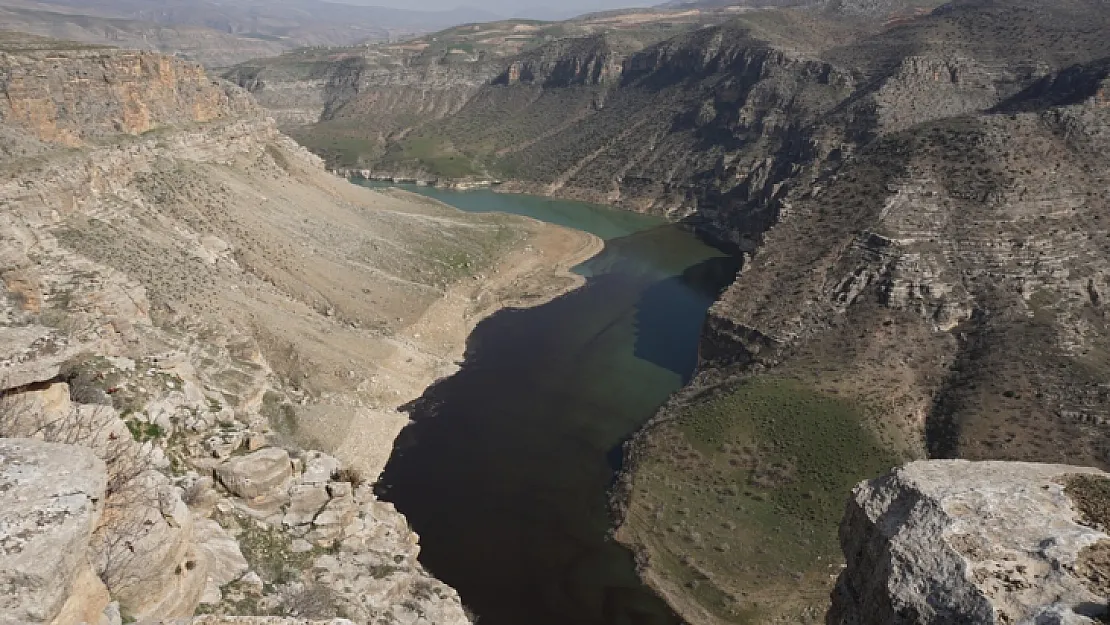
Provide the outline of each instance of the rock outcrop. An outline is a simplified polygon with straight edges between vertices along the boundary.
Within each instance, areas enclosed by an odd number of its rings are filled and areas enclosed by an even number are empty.
[[[827,622],[831,625],[916,625],[962,623],[969,625],[1095,624],[1110,614],[1107,604],[1110,582],[1110,538],[1107,534],[1110,508],[1110,476],[1099,471],[1069,466],[998,462],[929,461],[911,463],[884,477],[860,484],[852,494],[839,534],[848,564],[838,580]]]
[[[108,590],[93,571],[90,559],[90,542],[103,514],[107,476],[104,463],[89,449],[28,439],[0,438],[0,624],[23,625],[33,623],[54,623],[66,625],[84,620],[94,622],[109,602]]]
[[[594,238],[525,220],[464,214],[436,202],[356,187],[324,170],[322,161],[286,138],[239,87],[209,79],[197,65],[150,54],[3,35],[0,50],[0,370],[0,494],[27,498],[23,505],[0,505],[2,623],[115,624],[127,619],[186,619],[207,611],[206,623],[236,616],[334,618],[342,613],[358,625],[382,621],[445,625],[468,623],[457,593],[429,575],[418,562],[418,539],[400,513],[374,497],[371,487],[408,418],[397,409],[454,367],[472,323],[526,290],[539,302],[577,283],[565,267],[598,247]],[[7,461],[7,450],[25,438],[56,445],[52,457]],[[63,460],[91,463],[83,483],[43,464]],[[510,256],[516,260],[511,284],[474,279],[477,272],[492,274]],[[532,247],[563,246],[557,269]],[[38,485],[17,483],[27,471],[40,475]]]
[[[195,618],[182,619],[145,621],[139,625],[352,625],[352,621],[345,619],[311,619],[288,617],[256,616],[252,617],[234,616],[203,616]]]
[[[5,96],[0,102],[0,116],[5,140],[2,150],[9,156],[28,156],[35,145],[61,144],[71,147],[78,147],[122,133],[137,135],[156,129],[240,117],[251,112],[255,105],[240,91],[212,82],[199,65],[149,52],[77,46],[65,51],[64,63],[58,62],[58,46],[5,33],[5,44],[18,43],[17,51],[9,47],[0,53],[1,89]]]
[[[504,70],[492,80],[492,84],[509,86],[523,84],[550,87],[592,86],[621,79],[624,55],[602,34],[588,37],[560,40],[525,53],[513,59]]]
[[[1110,263],[1106,245],[1108,107],[1098,94],[1107,88],[1107,39],[1093,40],[1089,24],[1106,24],[1107,13],[1094,2],[1069,3],[1063,13],[1046,13],[1043,4],[1009,0],[997,3],[958,3],[834,48],[799,54],[800,45],[822,41],[810,31],[789,50],[779,32],[751,29],[716,39],[707,30],[651,51],[660,62],[644,66],[643,81],[659,85],[668,67],[684,67],[719,86],[739,76],[734,91],[716,91],[714,107],[683,118],[701,154],[717,154],[717,165],[681,157],[673,124],[659,145],[668,176],[688,166],[701,171],[687,196],[690,220],[734,242],[746,255],[742,273],[711,309],[703,333],[700,371],[631,448],[628,457],[652,456],[630,480],[634,503],[669,494],[667,483],[704,484],[706,472],[687,458],[672,459],[660,451],[692,443],[709,465],[724,466],[727,479],[743,484],[759,483],[762,467],[734,475],[734,462],[787,441],[808,440],[815,430],[806,414],[851,414],[851,433],[859,427],[902,460],[927,457],[1071,463],[1107,468],[1106,437],[1110,400],[1107,388],[1105,292]],[[701,557],[680,532],[655,532],[670,509],[628,512],[648,571],[701,613],[728,620],[756,608],[790,622],[811,622],[823,611],[839,511],[829,506],[810,517],[787,500],[778,513],[803,522],[807,529],[782,534],[755,518],[737,524],[746,537],[763,531],[813,555],[804,563],[765,567],[760,580],[751,574],[764,546],[730,544],[730,559]],[[789,387],[789,394],[768,399],[782,408],[766,411],[746,403],[730,407],[731,449],[697,440],[698,431],[716,431],[721,408],[733,397]],[[801,453],[781,461],[798,475],[830,475],[819,457]],[[722,498],[703,518],[742,516],[733,500]],[[834,467],[864,466],[859,446],[848,445]],[[684,588],[691,577],[720,590],[726,602]],[[749,606],[761,592],[778,593],[786,586],[788,599]],[[788,399],[802,396],[822,407],[793,410]],[[844,489],[876,470],[866,467],[835,489]],[[715,63],[732,58],[734,72],[718,75]],[[1070,32],[1063,46],[1048,43],[1060,31]],[[621,197],[637,169],[621,178]],[[621,92],[635,84],[626,68]],[[619,101],[611,95],[598,119]],[[666,179],[662,167],[646,179]],[[591,164],[577,179],[598,172]],[[834,444],[811,441],[827,452]]]
[[[462,60],[403,45],[373,47],[359,47],[347,50],[300,50],[272,59],[262,59],[239,65],[225,73],[226,78],[244,87],[274,116],[284,131],[323,154],[333,155],[331,164],[357,169],[382,154],[390,137],[403,134],[420,125],[456,113],[498,70],[500,65],[484,59],[470,58]],[[339,157],[336,145],[358,146],[359,156]]]
[[[278,487],[291,477],[291,463],[288,453],[284,450],[276,448],[267,448],[242,456],[229,459],[216,468],[215,474],[221,485],[236,495],[245,499],[254,499]]]

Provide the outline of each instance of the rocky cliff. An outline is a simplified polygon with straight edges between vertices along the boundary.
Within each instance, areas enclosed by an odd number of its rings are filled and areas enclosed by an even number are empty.
[[[915,8],[895,3],[885,9],[851,10],[840,8],[751,12],[722,25],[668,37],[645,25],[630,25],[588,36],[533,36],[533,47],[500,62],[500,68],[485,85],[476,73],[464,106],[413,121],[396,133],[359,161],[360,167],[384,172],[419,172],[425,178],[487,177],[511,181],[514,188],[598,200],[680,216],[695,214],[724,238],[737,239],[736,230],[751,229],[756,237],[772,220],[780,198],[793,186],[807,186],[830,153],[838,160],[878,134],[899,130],[931,119],[988,109],[1054,68],[1093,57],[1102,46],[1075,18],[1091,7],[1071,5],[1041,16],[1036,8],[1015,6],[989,11],[965,8],[893,22],[872,19]],[[1067,21],[1068,44],[1051,53],[1037,23]],[[772,213],[750,224],[734,223],[759,208]],[[381,73],[372,78],[384,100],[390,83]],[[454,51],[461,67],[472,41],[465,40]],[[361,115],[355,106],[347,117],[371,123],[376,115]],[[1003,20],[1015,25],[1013,32],[993,30]],[[357,147],[334,145],[328,156]],[[392,110],[416,114],[421,106]],[[339,55],[333,70],[347,62]]]
[[[471,146],[444,144],[440,126],[428,134],[416,132],[427,124],[452,117],[468,104],[477,112],[492,115],[481,123],[492,124],[504,111],[485,109],[473,99],[484,87],[513,85],[526,88],[550,81],[550,86],[575,86],[619,78],[623,55],[678,33],[728,18],[722,10],[644,11],[629,10],[598,14],[552,24],[522,20],[466,25],[396,44],[376,44],[345,48],[296,50],[274,59],[257,60],[231,68],[224,76],[255,94],[259,101],[276,115],[283,128],[337,167],[348,169],[376,169],[382,174],[461,178],[490,173],[474,164]],[[528,100],[527,89],[508,90],[517,100]],[[388,147],[401,150],[386,159]]]
[[[60,47],[55,41],[16,34],[6,34],[0,54],[0,86],[5,96],[0,111],[5,136],[3,157],[26,157],[59,145],[79,147],[110,140],[119,134],[138,135],[160,128],[232,119],[258,110],[242,92],[229,90],[211,81],[201,67],[154,53],[93,47],[74,44]]]
[[[1106,620],[1110,572],[1107,506],[1110,480],[1104,472],[1068,466],[996,462],[934,461],[912,463],[886,476],[859,485],[852,494],[839,534],[848,564],[839,577],[827,622],[831,625],[966,623],[970,625],[1005,623],[1032,624],[1093,624]]]
[[[399,513],[375,499],[370,489],[407,417],[397,409],[454,366],[472,324],[507,301],[543,301],[580,281],[564,270],[598,249],[593,237],[506,216],[470,216],[415,196],[371,192],[325,172],[321,161],[283,135],[240,88],[208,78],[197,65],[156,55],[6,35],[0,55],[0,207],[0,280],[0,473],[0,544],[4,545],[0,622],[73,624],[190,617],[197,611],[217,614],[198,623],[234,622],[233,615],[453,624],[468,622],[456,593],[428,575],[416,560],[419,542]]]
[[[0,439],[0,487],[4,500],[0,521],[4,537],[0,587],[3,591],[3,619],[5,623],[46,622],[52,620],[96,620],[108,601],[108,590],[93,571],[88,552],[91,536],[101,519],[107,478],[104,463],[89,449],[17,439]]]
[[[605,34],[591,37],[575,38],[558,41],[514,58],[502,72],[493,80],[491,84],[509,86],[523,84],[530,84],[554,87],[568,87],[574,85],[596,85],[621,79],[623,57]]]
[[[416,126],[457,112],[498,69],[498,65],[475,58],[465,53],[430,52],[404,45],[364,47],[347,50],[302,50],[274,59],[264,59],[235,67],[224,76],[250,91],[275,117],[283,129],[329,159],[336,166],[357,168],[364,167],[383,153],[388,141]]]
[[[712,309],[703,337],[701,370],[690,387],[671,401],[629,451],[631,465],[621,537],[640,548],[646,576],[694,621],[737,622],[754,612],[767,621],[813,622],[822,617],[839,509],[820,493],[845,493],[855,480],[903,458],[950,457],[1060,462],[1106,467],[1104,327],[1102,274],[1109,265],[1101,220],[1107,206],[1106,163],[1105,47],[1087,37],[1089,20],[1106,19],[1104,10],[1067,17],[1011,2],[983,9],[965,3],[819,54],[824,63],[844,77],[844,98],[774,141],[775,148],[735,171],[722,167],[700,178],[711,190],[723,180],[749,180],[722,194],[709,192],[690,205],[695,223],[752,251],[739,278]],[[767,102],[770,118],[804,120],[795,107],[812,97]],[[717,525],[722,518],[761,540],[726,539]],[[1006,54],[991,25],[1005,22],[1019,30],[1004,37]],[[1050,45],[1060,31],[1070,32],[1068,47]],[[738,155],[755,148],[751,139],[737,142]],[[828,96],[830,88],[815,80],[811,87]],[[773,140],[764,121],[759,141]],[[713,552],[728,543],[727,558]]]
[[[615,506],[624,521],[616,535],[637,550],[644,576],[691,622],[815,622],[821,619],[839,556],[835,533],[842,498],[858,480],[909,458],[929,456],[1107,464],[1104,427],[1108,417],[1104,275],[1109,267],[1103,222],[1108,200],[1106,176],[1108,18],[1104,3],[1088,0],[1054,3],[969,1],[939,5],[911,2],[832,2],[802,9],[742,12],[727,21],[654,39],[606,34],[542,41],[503,59],[502,68],[456,112],[391,137],[371,171],[442,179],[473,178],[504,181],[500,188],[598,201],[679,219],[746,255],[744,270],[712,310],[705,327],[700,372],[628,449],[629,464]]]

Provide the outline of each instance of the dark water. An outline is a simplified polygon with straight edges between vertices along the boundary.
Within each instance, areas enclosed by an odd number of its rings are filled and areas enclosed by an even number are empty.
[[[589,279],[584,287],[539,308],[502,311],[481,323],[469,339],[465,364],[459,373],[434,385],[412,407],[413,423],[402,433],[379,485],[379,494],[406,515],[421,538],[423,563],[432,573],[456,588],[483,625],[670,625],[680,621],[637,579],[631,554],[605,537],[611,526],[606,498],[620,460],[620,446],[691,373],[695,364],[700,325],[717,292],[733,278],[737,262],[678,227],[590,205],[485,193],[435,193],[440,199],[470,210],[483,206],[543,218],[553,215],[607,236],[605,251],[579,268]]]

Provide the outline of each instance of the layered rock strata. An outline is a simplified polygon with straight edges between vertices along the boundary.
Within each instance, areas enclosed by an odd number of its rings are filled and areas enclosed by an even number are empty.
[[[189,618],[211,612],[199,622],[233,622],[241,614],[277,624],[284,617],[456,625],[469,622],[456,593],[430,576],[417,561],[418,539],[398,512],[373,496],[371,486],[408,417],[397,408],[454,368],[469,330],[479,318],[509,301],[543,301],[580,282],[565,269],[596,252],[600,242],[590,236],[507,216],[468,216],[433,201],[358,188],[324,171],[322,162],[284,136],[241,89],[209,78],[197,65],[157,55],[14,37],[0,53],[0,280],[0,457],[4,600],[0,604],[0,622],[71,624]]]
[[[966,623],[970,624],[1095,624],[1108,615],[1107,594],[1110,589],[1110,536],[1106,535],[1110,477],[1099,471],[1068,466],[997,462],[932,461],[911,463],[883,477],[859,485],[852,494],[839,534],[848,564],[839,577],[827,623],[833,625]]]

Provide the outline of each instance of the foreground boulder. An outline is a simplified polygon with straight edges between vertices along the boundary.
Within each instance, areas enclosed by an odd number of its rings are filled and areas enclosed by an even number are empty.
[[[278,448],[266,448],[245,456],[232,458],[216,468],[216,476],[227,489],[236,495],[248,499],[255,498],[275,489],[292,476],[290,457],[285,450]]]
[[[93,571],[89,558],[90,537],[101,516],[106,483],[105,465],[87,448],[23,439],[0,439],[0,624],[56,623],[63,625],[94,619],[109,602],[108,591]]]
[[[338,618],[334,619],[308,619],[288,617],[258,616],[210,616],[192,618],[168,620],[145,621],[140,625],[354,625],[350,620]]]
[[[1110,518],[1110,476],[1095,470],[1068,466],[1002,462],[916,461],[886,476],[858,485],[850,498],[839,536],[848,563],[838,580],[827,621],[829,625],[1020,624],[1094,624],[1107,616],[1107,597],[1110,592],[1110,540],[1105,531]]]

